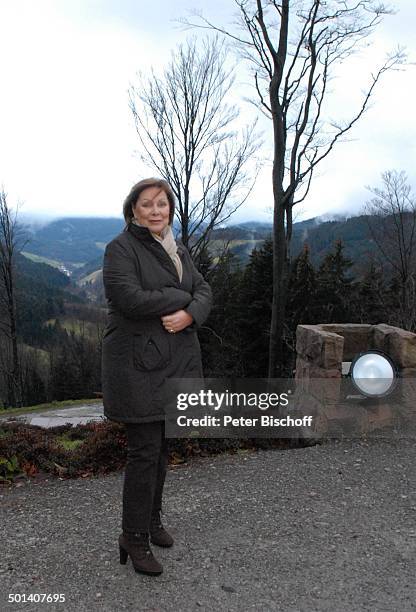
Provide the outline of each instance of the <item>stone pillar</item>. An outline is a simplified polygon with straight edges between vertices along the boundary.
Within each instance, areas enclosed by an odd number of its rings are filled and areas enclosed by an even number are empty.
[[[400,328],[384,324],[374,325],[350,324],[321,324],[319,325],[299,325],[297,329],[297,356],[295,377],[300,405],[311,407],[319,417],[318,427],[320,431],[336,431],[338,424],[341,432],[351,419],[356,431],[363,433],[397,423],[402,427],[409,425],[409,432],[416,429],[416,335]],[[398,371],[399,380],[398,385],[399,395],[381,399],[377,405],[373,403],[369,411],[365,404],[351,404],[341,386],[343,361],[351,361],[359,354],[371,349],[381,351],[391,358]]]
[[[411,377],[416,377],[416,334],[397,327],[383,324],[373,326],[373,348],[381,351],[387,354],[395,364],[399,371],[400,376],[404,378]]]
[[[342,370],[342,361],[344,342],[344,338],[340,335],[331,331],[324,330],[318,325],[298,325],[297,330],[297,356],[295,377],[296,381],[296,402],[298,406],[302,406],[305,412],[314,416],[315,432],[318,436],[329,429],[329,423],[339,416],[339,404]]]

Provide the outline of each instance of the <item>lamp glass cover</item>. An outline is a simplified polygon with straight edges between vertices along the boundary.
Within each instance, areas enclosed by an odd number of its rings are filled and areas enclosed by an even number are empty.
[[[376,397],[385,395],[392,388],[395,381],[395,373],[393,365],[387,357],[379,353],[373,352],[367,352],[356,359],[353,363],[351,369],[351,377],[358,390],[368,396]]]

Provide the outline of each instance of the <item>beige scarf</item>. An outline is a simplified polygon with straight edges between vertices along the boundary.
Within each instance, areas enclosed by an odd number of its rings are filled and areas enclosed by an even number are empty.
[[[154,238],[160,242],[172,260],[178,273],[179,279],[181,282],[182,280],[183,271],[181,259],[177,253],[177,245],[173,235],[173,233],[171,225],[169,225],[163,229],[160,236],[152,232],[151,233]],[[132,222],[141,227],[147,227],[140,224],[133,217]]]

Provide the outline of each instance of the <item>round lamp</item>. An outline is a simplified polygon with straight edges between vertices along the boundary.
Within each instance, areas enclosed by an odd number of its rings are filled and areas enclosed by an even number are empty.
[[[388,356],[378,351],[371,350],[361,354],[356,357],[351,364],[350,375],[353,383],[358,391],[368,397],[382,397],[388,395],[393,389],[397,380],[397,375],[395,366]]]

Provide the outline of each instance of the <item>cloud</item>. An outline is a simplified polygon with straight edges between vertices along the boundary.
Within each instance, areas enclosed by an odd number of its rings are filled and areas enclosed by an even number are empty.
[[[149,173],[133,155],[138,143],[128,105],[127,89],[139,69],[147,70],[152,65],[160,70],[168,60],[173,47],[191,33],[180,30],[172,20],[193,6],[209,9],[222,23],[231,11],[219,0],[197,3],[183,0],[173,3],[156,0],[150,4],[129,0],[52,0],[33,1],[15,0],[0,4],[1,31],[0,54],[8,59],[0,67],[2,87],[0,122],[0,183],[4,183],[10,200],[24,200],[24,211],[58,215],[119,216],[123,200],[132,183]],[[392,167],[405,170],[412,176],[416,137],[413,116],[413,101],[415,97],[414,66],[405,71],[385,75],[368,113],[351,133],[352,142],[339,145],[319,169],[309,196],[302,206],[306,218],[326,212],[355,208],[364,190],[363,185],[377,183],[381,172]],[[367,53],[342,69],[329,110],[346,117],[359,103],[360,90],[367,85],[370,72],[386,51],[399,41],[413,46],[414,7],[409,0],[401,0],[401,13],[385,20]],[[271,169],[266,163],[252,195],[233,220],[256,218],[270,220],[269,210],[272,204]],[[248,89],[236,92],[242,109],[242,123],[253,114],[253,108],[242,101],[243,96],[256,95]],[[270,135],[261,153],[266,157],[273,158]],[[272,124],[263,122],[264,129],[270,134]]]

